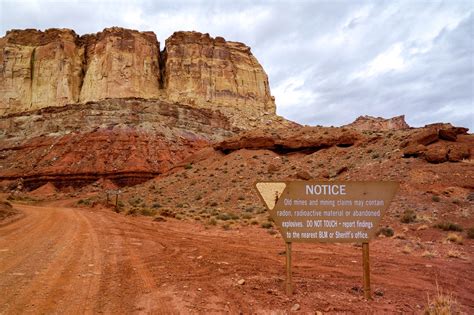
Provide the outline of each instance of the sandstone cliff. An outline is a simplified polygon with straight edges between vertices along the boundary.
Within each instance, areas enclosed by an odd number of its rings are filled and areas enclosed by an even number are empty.
[[[212,38],[208,35],[195,32],[176,32],[166,40],[166,49],[164,53],[165,65],[165,75],[164,86],[171,101],[197,104],[206,107],[211,107],[215,104],[230,107],[237,107],[244,111],[254,109],[258,111],[275,113],[275,104],[270,92],[267,76],[254,56],[250,53],[250,48],[241,43],[225,41],[222,37]]]
[[[69,103],[78,102],[82,78],[83,49],[79,46],[78,38],[74,31],[63,29],[51,29],[44,32],[33,30],[20,31],[16,30],[8,32],[6,36],[0,40],[0,114],[19,112],[51,106],[59,106]]]
[[[133,31],[114,27],[93,35],[86,35],[81,38],[84,42],[85,56],[85,75],[82,86],[80,98],[81,102],[95,101],[108,98],[138,97],[143,98],[157,98],[160,93],[159,88],[160,74],[159,59],[160,55],[159,44],[154,33]]]
[[[236,125],[245,124],[247,120],[275,114],[275,104],[270,92],[268,79],[263,69],[251,52],[250,48],[241,43],[225,41],[222,37],[212,38],[208,35],[195,32],[177,32],[167,40],[165,50],[160,53],[160,45],[153,32],[141,32],[114,27],[95,34],[79,36],[69,29],[50,29],[43,32],[35,30],[15,30],[7,32],[6,36],[0,39],[0,115],[36,110],[47,107],[95,101],[111,98],[129,98],[158,99],[186,104],[196,107],[219,108],[229,117],[233,117]]]

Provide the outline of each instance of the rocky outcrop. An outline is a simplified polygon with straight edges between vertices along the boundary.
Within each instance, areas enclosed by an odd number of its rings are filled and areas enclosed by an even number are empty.
[[[409,129],[410,127],[405,121],[405,116],[403,115],[398,116],[387,119],[379,117],[374,117],[365,115],[367,116],[359,116],[355,121],[349,124],[344,127],[348,127],[359,130],[383,131],[392,130],[400,130]]]
[[[275,113],[275,104],[270,92],[267,76],[263,69],[251,52],[249,47],[241,43],[226,41],[221,37],[212,38],[207,34],[203,34],[196,32],[176,32],[166,40],[166,48],[164,53],[165,75],[164,86],[171,101],[195,104],[206,107],[212,107],[216,105],[226,107],[237,107],[243,112],[252,109],[262,112]]]
[[[86,35],[81,38],[85,51],[85,75],[82,86],[80,97],[81,102],[95,101],[110,98],[138,97],[143,98],[157,98],[160,94],[160,72],[159,59],[160,53],[159,44],[154,33],[150,32],[140,32],[114,27],[92,35]]]
[[[226,153],[242,149],[265,149],[274,151],[280,153],[289,153],[298,151],[311,153],[324,148],[328,148],[333,146],[346,147],[354,145],[361,137],[359,133],[355,131],[343,128],[305,127],[294,127],[290,129],[264,130],[257,130],[246,132],[242,134],[225,140],[215,145],[214,148]]]
[[[160,45],[153,32],[141,32],[114,27],[95,34],[79,36],[69,29],[50,29],[43,32],[35,30],[16,30],[8,32],[5,37],[0,39],[0,115],[24,112],[54,106],[91,102],[112,98],[128,98],[159,99],[163,101],[187,104],[194,107],[218,109],[233,121],[236,126],[257,125],[268,121],[275,117],[275,104],[270,92],[267,75],[248,47],[241,43],[226,41],[221,37],[213,38],[208,35],[195,32],[177,32],[167,40],[165,50],[160,53]]]
[[[461,127],[454,127],[450,124],[431,124],[417,130],[405,141],[401,143],[404,158],[415,157],[420,157],[431,163],[457,162],[470,158],[472,154],[469,148],[472,144],[467,133],[468,129]]]

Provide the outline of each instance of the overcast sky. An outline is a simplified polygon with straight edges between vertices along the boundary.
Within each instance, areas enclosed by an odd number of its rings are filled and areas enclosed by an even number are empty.
[[[269,76],[272,94],[276,97],[277,113],[287,118],[304,124],[337,125],[349,123],[360,115],[389,117],[405,114],[407,122],[413,127],[435,122],[448,122],[474,130],[474,2],[457,0],[445,1],[290,1],[89,1],[14,1],[0,0],[0,32],[3,36],[7,30],[14,28],[31,28],[44,29],[53,27],[72,28],[79,34],[94,33],[111,26],[154,31],[162,44],[176,30],[194,30],[249,45]]]

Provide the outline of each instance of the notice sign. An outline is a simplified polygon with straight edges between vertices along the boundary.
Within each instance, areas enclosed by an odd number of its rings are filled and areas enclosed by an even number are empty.
[[[289,181],[287,182],[257,182],[255,186],[281,234],[286,242],[348,242],[365,243],[374,237],[381,219],[388,207],[398,187],[398,182],[348,182],[306,181]]]

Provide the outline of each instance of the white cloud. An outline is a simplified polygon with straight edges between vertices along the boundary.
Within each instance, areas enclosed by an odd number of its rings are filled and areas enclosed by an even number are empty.
[[[407,69],[407,63],[402,55],[403,51],[403,43],[396,43],[387,50],[376,56],[373,60],[369,62],[363,70],[355,74],[355,78],[365,79],[370,77],[375,76],[391,71],[402,71]]]

